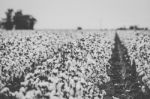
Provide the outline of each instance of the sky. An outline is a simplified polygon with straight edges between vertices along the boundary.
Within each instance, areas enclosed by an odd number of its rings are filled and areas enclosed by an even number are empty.
[[[150,29],[150,0],[0,0],[0,19],[5,17],[5,12],[6,12],[8,8],[13,8],[15,12],[16,11],[20,9],[23,11],[23,14],[29,14],[36,18],[37,19],[37,23],[35,25],[35,29],[72,29],[76,28],[80,26],[84,29],[92,29],[111,28],[116,28],[125,26],[127,27],[131,25],[137,25],[140,27],[149,27]]]

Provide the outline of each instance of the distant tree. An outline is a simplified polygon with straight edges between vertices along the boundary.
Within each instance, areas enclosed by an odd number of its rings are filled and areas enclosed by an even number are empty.
[[[19,11],[17,11],[14,16],[13,18],[14,20],[15,29],[24,29],[22,28],[23,26],[22,25],[24,24],[21,18],[23,15],[21,10]]]
[[[14,28],[17,29],[34,29],[34,26],[37,20],[32,16],[30,15],[24,15],[22,12],[22,10],[20,10],[16,12],[15,12],[14,16],[12,16],[13,10],[14,9],[8,9],[8,11],[6,13],[6,18],[3,19],[0,23],[0,28],[7,29],[5,30],[10,30]]]
[[[15,13],[14,20],[15,29],[33,29],[34,25],[36,21],[37,20],[30,15],[23,15],[21,10],[19,11],[18,11]]]
[[[3,28],[3,25],[1,21],[0,22],[0,29]]]
[[[4,28],[5,29],[9,30],[13,29],[13,24],[12,15],[13,9],[8,9],[8,11],[4,14],[6,14],[6,18],[4,24],[3,22]]]
[[[140,30],[140,28],[136,25],[132,25],[134,26],[130,26],[129,29],[132,30]]]
[[[119,27],[121,28],[117,28],[117,30],[127,30],[127,28],[125,27]]]
[[[30,25],[29,29],[34,29],[34,25],[37,20],[36,19],[32,17],[30,20]]]
[[[82,30],[82,27],[77,27],[77,30]]]
[[[147,28],[147,27],[143,29],[145,30],[150,30]]]
[[[148,30],[148,28],[146,27],[138,27],[137,25],[133,25],[129,27],[129,30]]]

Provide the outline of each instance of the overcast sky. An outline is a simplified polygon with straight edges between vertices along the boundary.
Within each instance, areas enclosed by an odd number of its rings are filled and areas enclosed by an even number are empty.
[[[30,14],[34,16],[38,21],[36,25],[35,26],[36,29],[73,29],[77,27],[78,26],[80,26],[84,28],[94,29],[105,28],[114,28],[122,26],[136,25],[141,26],[146,26],[150,28],[150,0],[0,0],[0,18],[5,17],[5,16],[4,12],[9,8],[13,8],[16,12],[18,9],[22,9],[24,14]]]

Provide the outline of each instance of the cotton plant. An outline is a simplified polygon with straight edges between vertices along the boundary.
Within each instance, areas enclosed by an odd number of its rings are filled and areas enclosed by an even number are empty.
[[[15,77],[20,77],[22,72],[24,78],[23,81],[20,81],[21,85],[20,84],[20,89],[12,93],[12,95],[18,98],[31,99],[50,98],[55,99],[61,98],[78,99],[85,98],[85,99],[93,97],[96,98],[100,98],[99,95],[103,96],[101,90],[97,88],[98,81],[101,85],[100,77],[104,78],[104,82],[107,82],[107,74],[101,75],[97,75],[101,72],[99,70],[108,63],[102,60],[109,60],[111,52],[110,48],[113,41],[105,42],[101,44],[102,40],[99,39],[104,39],[106,35],[97,35],[97,33],[93,34],[89,33],[84,37],[85,33],[77,34],[77,38],[72,37],[67,33],[58,33],[38,32],[31,34],[26,32],[26,35],[18,35],[14,33],[14,37],[9,37],[13,39],[9,41],[14,44],[8,46],[7,52],[11,54],[4,55],[7,57],[3,57],[3,60],[6,60],[3,65],[8,64],[5,68],[7,72],[5,73],[9,77],[4,77],[9,79]],[[8,75],[9,70],[13,71],[16,76]],[[99,80],[95,82],[93,81],[99,76]],[[96,52],[103,52],[99,53],[96,57]],[[7,43],[9,40],[8,38],[5,42]],[[99,45],[103,48],[99,48],[98,46]],[[107,51],[110,54],[106,54]],[[100,62],[96,61],[100,59]],[[92,56],[92,51],[94,53]],[[73,35],[75,34],[70,34]]]

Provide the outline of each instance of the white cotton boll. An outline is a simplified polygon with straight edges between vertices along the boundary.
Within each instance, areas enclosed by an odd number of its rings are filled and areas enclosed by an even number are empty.
[[[91,82],[86,83],[90,86],[93,85]]]
[[[48,89],[48,90],[52,91],[56,89],[55,86],[55,84],[51,83],[53,84],[49,84]]]
[[[60,97],[54,95],[49,98],[51,99],[60,99]]]
[[[69,86],[65,85],[65,88],[64,88],[66,92],[69,92],[70,90]]]
[[[40,95],[41,97],[42,94],[40,90],[36,90],[35,92],[34,90],[34,96],[36,96]]]
[[[41,65],[40,65],[36,67],[38,68],[37,69],[41,70],[41,69],[45,68]]]
[[[48,92],[44,95],[46,96],[51,97],[51,92]],[[50,98],[50,99],[51,99],[52,98]]]
[[[142,76],[146,73],[144,71],[140,71],[139,76]]]
[[[1,89],[5,86],[2,82],[1,80],[0,82],[0,89]]]
[[[107,78],[106,78],[103,80],[105,83],[111,80],[110,79],[109,77]],[[101,83],[102,85],[102,82]]]
[[[23,93],[27,90],[23,87],[21,87],[19,90],[19,92]]]
[[[27,86],[29,81],[27,80],[23,81],[25,82],[21,82],[21,85],[26,86]]]
[[[69,81],[71,86],[74,87],[75,87],[75,83],[73,79],[69,79],[71,80]]]
[[[32,91],[28,91],[25,96],[25,99],[34,99],[35,95],[34,97],[35,91],[36,90],[30,90]]]
[[[73,96],[74,92],[73,88],[71,88],[69,92],[71,96]]]
[[[74,79],[74,81],[78,82],[79,78],[76,76],[72,79]]]
[[[50,76],[48,76],[48,80],[52,81],[52,77]]]
[[[150,77],[146,83],[149,84],[150,84]]]
[[[91,55],[89,54],[88,53],[87,58],[88,63],[95,63],[95,61],[93,60]]]
[[[145,86],[142,86],[141,89],[144,94],[146,91]]]
[[[25,97],[23,93],[21,92],[15,92],[15,95],[17,99],[25,99]]]
[[[79,84],[81,83],[77,83],[76,85],[76,89],[77,93],[75,93],[79,96],[82,96],[83,94],[83,90],[81,85]]]
[[[70,96],[69,99],[77,99],[74,97]]]
[[[53,68],[52,73],[58,73],[58,69],[54,69]]]
[[[34,72],[34,74],[39,74],[40,72],[40,70],[36,69]]]
[[[70,70],[71,71],[76,71],[76,69],[71,63]]]
[[[42,81],[43,82],[39,82],[38,85],[38,86],[42,87],[46,87],[50,84],[48,82]]]
[[[51,81],[54,83],[57,83],[59,80],[59,78],[57,77],[51,77]]]
[[[0,92],[0,93],[4,93],[9,92],[9,88],[8,87],[4,87]]]
[[[57,86],[58,89],[60,89],[64,83],[60,82],[59,82]]]
[[[41,80],[38,78],[37,78],[36,79],[33,83],[34,85],[39,84],[37,83]]]
[[[81,78],[80,81],[82,83],[86,83],[85,79],[83,78]]]
[[[99,99],[99,97],[97,96],[95,97],[93,98],[95,99]]]
[[[55,80],[55,77],[48,77],[48,80],[52,81],[52,84]]]
[[[67,78],[67,75],[64,73],[60,73],[60,75],[59,73],[60,77]]]
[[[142,81],[145,82],[149,81],[148,80],[148,76],[144,76],[143,78],[142,76]]]
[[[149,88],[150,88],[150,81],[149,79],[146,83]]]
[[[102,94],[103,96],[106,95],[106,91],[104,90],[102,90]]]
[[[0,56],[4,53],[0,52]]]
[[[32,77],[33,77],[33,73],[28,73],[25,78],[25,80],[27,80]]]
[[[50,93],[51,96],[54,96],[56,93],[55,89],[54,91],[53,89]]]
[[[47,62],[49,63],[53,62],[53,59],[48,59]]]
[[[113,99],[119,99],[119,98],[112,96]]]
[[[150,89],[150,85],[148,85],[149,90]]]

